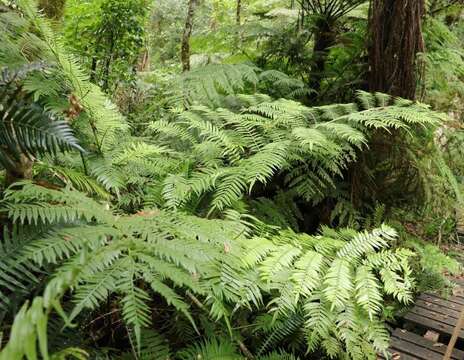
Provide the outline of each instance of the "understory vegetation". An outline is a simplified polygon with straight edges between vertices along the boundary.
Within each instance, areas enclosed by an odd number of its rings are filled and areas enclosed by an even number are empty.
[[[232,360],[375,359],[389,347],[389,327],[423,290],[445,291],[450,285],[446,275],[461,275],[459,234],[464,233],[464,206],[461,192],[464,180],[464,3],[458,0],[405,0],[400,10],[397,0],[39,0],[0,0],[0,360],[43,359]]]

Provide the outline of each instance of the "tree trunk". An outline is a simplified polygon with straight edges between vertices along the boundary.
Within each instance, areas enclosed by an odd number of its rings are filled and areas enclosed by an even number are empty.
[[[112,62],[113,62],[114,46],[115,41],[114,40],[114,35],[112,34],[110,42],[110,46],[109,50],[106,54],[105,64],[104,66],[102,80],[103,78],[103,83],[102,88],[105,92],[109,90],[110,82],[109,83],[110,77],[110,70]]]
[[[236,25],[239,26],[241,25],[241,12],[242,2],[241,0],[237,0],[236,11]]]
[[[192,32],[193,26],[193,22],[195,10],[197,4],[197,0],[189,0],[188,6],[188,10],[184,29],[183,33],[181,51],[181,59],[183,72],[190,71],[190,39]]]
[[[333,28],[334,24],[326,19],[320,19],[316,24],[316,29],[314,34],[315,38],[314,42],[312,63],[311,70],[309,74],[309,87],[316,92],[311,94],[307,100],[309,106],[314,101],[321,89],[321,83],[323,79],[326,66],[326,62],[330,51],[330,47],[334,46],[336,39],[336,35]]]
[[[240,25],[241,27],[241,16],[242,2],[241,0],[237,0],[236,7],[236,29],[237,27],[236,34],[236,46],[235,48],[236,50],[241,49],[242,41],[242,35]]]
[[[369,64],[370,68],[369,81],[369,87],[371,91],[378,91],[410,99],[415,99],[418,77],[417,54],[424,51],[424,43],[422,33],[422,18],[425,7],[424,0],[371,0],[369,25],[370,29]]]
[[[32,171],[33,161],[24,155],[20,155],[20,160],[13,169],[7,169],[6,171],[5,184],[5,188],[20,180],[28,180],[32,179]]]

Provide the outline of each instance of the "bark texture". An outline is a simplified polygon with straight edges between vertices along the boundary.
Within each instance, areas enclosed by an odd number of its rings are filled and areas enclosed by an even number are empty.
[[[241,0],[237,0],[236,11],[236,23],[239,27],[241,24],[241,14],[242,2]]]
[[[369,79],[369,86],[371,91],[378,91],[410,99],[415,99],[418,80],[418,76],[422,71],[417,55],[425,50],[422,32],[422,19],[425,9],[424,0],[371,0],[370,17],[370,28],[371,38],[369,52],[369,64],[370,68]]]
[[[197,4],[197,0],[189,0],[188,6],[188,10],[185,24],[182,38],[181,53],[181,59],[183,72],[190,71],[190,38],[192,33],[193,27],[193,23],[195,11]]]

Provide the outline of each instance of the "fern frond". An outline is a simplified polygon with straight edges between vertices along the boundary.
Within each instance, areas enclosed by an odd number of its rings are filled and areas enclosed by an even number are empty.
[[[15,183],[15,186],[6,191],[3,200],[5,210],[11,218],[15,221],[19,220],[22,224],[27,223],[31,224],[48,223],[71,222],[83,219],[90,221],[94,220],[104,222],[111,222],[111,218],[100,204],[76,191],[69,189],[64,189],[60,191],[38,186],[26,181]],[[21,191],[16,191],[17,186],[21,188]]]
[[[361,266],[356,270],[355,283],[356,298],[358,303],[364,308],[369,315],[370,319],[372,320],[376,314],[380,313],[382,306],[382,297],[377,279],[371,271],[368,266]]]
[[[179,359],[185,360],[198,359],[212,359],[237,360],[241,360],[244,358],[238,354],[236,346],[227,340],[220,338],[213,338],[204,343],[195,344],[188,348],[183,350],[178,353]]]
[[[335,259],[328,271],[324,281],[325,287],[323,291],[324,295],[331,304],[331,309],[343,309],[346,303],[351,296],[354,288],[353,283],[353,278],[351,272],[352,270],[348,261],[343,259]]]

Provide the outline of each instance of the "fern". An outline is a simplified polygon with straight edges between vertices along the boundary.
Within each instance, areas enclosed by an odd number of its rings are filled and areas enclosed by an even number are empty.
[[[40,281],[38,275],[38,270],[32,261],[17,258],[17,254],[23,251],[27,246],[29,242],[33,237],[28,229],[16,226],[10,231],[6,225],[2,229],[2,239],[0,243],[1,256],[0,257],[0,313],[2,317],[27,296],[31,287],[37,285]],[[39,232],[37,228],[35,232]]]
[[[236,346],[228,341],[223,339],[215,340],[217,339],[213,339],[203,344],[196,344],[190,348],[184,350],[178,354],[179,358],[183,360],[189,360],[197,358],[203,359],[216,360],[222,359],[227,360],[239,360],[244,358],[242,356],[238,355]]]
[[[395,230],[383,225],[371,232],[359,233],[350,229],[344,229],[337,231],[325,228],[320,236],[299,235],[289,232],[285,232],[274,238],[272,245],[268,245],[268,255],[264,256],[267,242],[257,238],[253,239],[250,245],[253,250],[254,259],[245,258],[246,264],[258,264],[258,272],[264,281],[263,286],[266,291],[277,291],[277,295],[269,303],[276,319],[290,317],[302,309],[306,321],[303,327],[307,332],[307,341],[310,352],[321,345],[329,356],[335,356],[346,351],[350,358],[361,359],[366,356],[366,351],[372,354],[384,351],[388,345],[388,332],[384,329],[380,320],[382,316],[384,297],[392,295],[398,302],[407,303],[412,300],[412,290],[415,285],[408,259],[414,254],[404,249],[392,250],[385,249],[397,236]],[[278,336],[279,342],[294,331],[295,327],[283,326],[282,334]],[[372,337],[365,337],[368,328],[375,332]]]
[[[188,111],[182,112],[169,122],[165,120],[155,122],[150,125],[157,143],[163,144],[175,159],[181,153],[184,166],[174,165],[167,176],[162,192],[169,207],[191,209],[191,205],[203,203],[205,199],[211,199],[209,214],[218,214],[230,208],[235,202],[251,192],[256,185],[265,186],[278,175],[285,174],[287,185],[294,194],[308,201],[314,201],[335,187],[335,179],[341,177],[349,164],[356,160],[357,154],[368,142],[369,135],[372,129],[390,130],[400,128],[407,132],[412,131],[418,126],[433,127],[443,120],[443,116],[432,112],[422,105],[393,100],[388,95],[359,92],[359,106],[356,103],[310,108],[293,101],[283,100],[272,101],[265,97],[256,99],[249,96],[238,96],[245,106],[238,112],[220,108],[212,110],[204,106],[191,106]],[[168,159],[160,159],[166,165]]]
[[[48,153],[55,154],[60,151],[67,151],[72,149],[83,151],[68,124],[64,120],[58,119],[52,113],[45,110],[29,96],[21,94],[21,88],[14,83],[20,76],[24,76],[19,69],[14,75],[9,75],[4,71],[3,79],[0,83],[1,98],[0,105],[0,144],[3,150],[0,153],[0,163],[6,168],[14,170],[16,164],[20,161],[21,155],[31,158]],[[25,70],[22,70],[22,73],[28,74]]]
[[[142,341],[139,354],[139,358],[142,360],[148,360],[156,358],[162,360],[169,360],[171,352],[168,345],[165,340],[160,334],[155,331],[151,330],[143,330],[142,335]],[[122,354],[121,359],[126,360],[133,359],[133,353]]]
[[[224,254],[224,248],[242,233],[241,226],[205,220],[171,214],[163,214],[153,210],[131,216],[116,219],[109,210],[74,190],[64,189],[60,191],[48,189],[24,182],[20,191],[9,190],[3,203],[12,218],[29,223],[41,222],[47,224],[68,223],[48,231],[46,236],[30,241],[14,258],[23,261],[32,261],[40,267],[55,264],[62,267],[64,271],[77,263],[85,250],[92,251],[92,258],[88,259],[85,267],[76,275],[73,283],[75,308],[71,313],[71,318],[75,318],[85,309],[95,309],[113,294],[119,294],[123,317],[126,323],[134,332],[139,351],[141,351],[143,329],[150,325],[150,309],[151,291],[165,298],[166,303],[176,309],[193,323],[188,304],[172,285],[184,287],[197,294],[205,294],[207,288],[212,288],[215,296],[223,301],[261,304],[259,288],[239,270],[241,247],[234,246]],[[152,287],[150,292],[138,285],[141,281]],[[79,223],[86,220],[87,227]],[[15,287],[22,284],[14,282]]]
[[[64,293],[69,287],[73,285],[80,268],[85,264],[86,255],[84,251],[77,262],[62,272],[58,272],[45,288],[43,297],[36,297],[31,304],[25,303],[15,317],[10,334],[10,339],[7,344],[0,353],[0,359],[23,359],[25,356],[31,358],[37,358],[38,351],[44,359],[49,358],[49,352],[47,346],[47,324],[49,315],[52,310],[55,310],[67,321],[59,302]],[[86,352],[79,349],[69,348],[53,355],[58,358],[68,355],[72,355],[81,359],[86,356]]]
[[[85,134],[88,140],[93,141],[99,150],[107,149],[116,141],[116,135],[127,130],[127,124],[114,105],[106,98],[98,87],[90,83],[87,75],[81,68],[76,58],[66,51],[61,39],[54,34],[47,20],[40,16],[35,5],[28,0],[20,0],[18,5],[25,17],[26,22],[36,30],[35,39],[28,39],[31,44],[38,44],[38,51],[31,52],[35,60],[51,62],[54,66],[51,70],[51,76],[40,75],[39,79],[26,79],[28,91],[45,98],[51,103],[51,107],[62,109],[62,105],[56,106],[57,96],[51,96],[50,87],[56,87],[56,79],[63,80],[59,85],[62,94],[73,94],[85,114],[80,116],[73,122],[73,127],[78,129],[81,135]],[[15,33],[2,32],[2,41],[12,44],[12,51],[21,63],[28,63],[29,59],[20,42],[16,43]],[[11,20],[1,19],[6,22],[5,27],[8,27]]]

